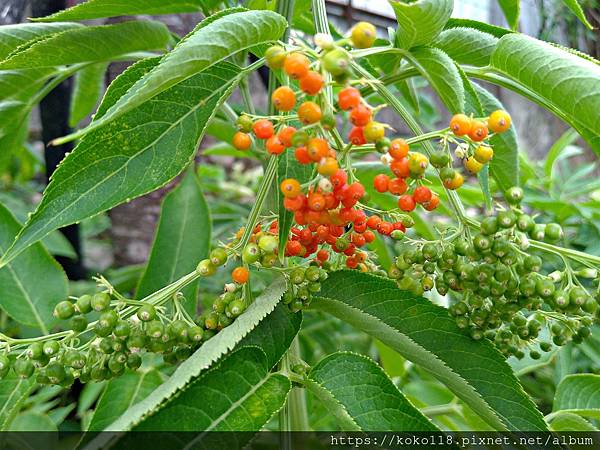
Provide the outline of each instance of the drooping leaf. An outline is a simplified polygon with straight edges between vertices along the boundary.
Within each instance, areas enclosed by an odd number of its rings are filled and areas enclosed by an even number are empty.
[[[509,26],[512,30],[516,30],[519,24],[520,6],[520,0],[497,0],[502,10],[506,20]]]
[[[596,432],[599,430],[587,420],[575,414],[566,412],[560,412],[553,416],[549,423],[550,423],[550,429],[554,431],[563,432]]]
[[[161,0],[88,0],[72,7],[45,17],[32,19],[39,22],[78,21],[121,16],[146,15],[155,15],[189,13],[201,11],[205,3],[205,0],[171,0],[167,1]]]
[[[562,411],[598,419],[600,418],[600,375],[590,374],[573,374],[563,378],[556,390],[553,406],[553,411]]]
[[[438,429],[407,400],[379,366],[366,356],[350,353],[335,353],[325,358],[312,368],[308,376],[309,382],[306,387],[316,395],[329,401],[328,405],[332,414],[343,416],[345,423],[350,419],[355,426],[353,430],[372,431],[432,431]]]
[[[497,44],[498,39],[489,33],[483,32],[473,28],[458,27],[446,30],[442,32],[432,45],[444,51],[447,55],[458,63],[481,67],[489,65],[492,54]]]
[[[5,254],[0,265],[11,259],[22,250],[54,229],[79,221],[162,186],[173,178],[189,164],[203,135],[206,126],[222,102],[229,94],[241,77],[239,68],[228,63],[222,63],[173,87],[126,114],[110,125],[87,135],[63,161],[54,174],[37,209],[25,226],[9,254]],[[96,116],[101,117],[110,105],[130,86],[157,63],[157,58],[134,64],[111,84]]]
[[[28,249],[10,263],[0,270],[0,307],[15,320],[26,325],[36,327],[46,334],[56,322],[52,315],[54,307],[57,303],[67,298],[68,292],[67,276],[59,265],[41,244],[36,244]],[[7,208],[0,204],[0,254],[4,254],[22,227]]]
[[[593,26],[588,20],[578,0],[561,0],[576,16],[589,30],[593,30]]]
[[[95,62],[108,61],[118,56],[136,51],[164,49],[170,39],[170,33],[166,26],[159,21],[131,21],[108,25],[81,27],[67,30],[34,43],[26,48],[13,54],[0,63],[0,70],[53,67],[88,62]]]
[[[24,401],[29,395],[35,384],[32,379],[25,379],[19,378],[11,371],[7,376],[0,381],[0,431],[7,431],[16,415],[19,411]]]
[[[590,61],[551,45],[521,34],[511,34],[501,38],[492,56],[491,64],[494,70],[521,84],[534,94],[544,100],[554,112],[573,126],[590,145],[596,153],[600,153],[600,116],[596,113],[600,107],[600,66]]]
[[[454,4],[453,0],[421,0],[409,3],[391,0],[390,3],[395,12],[398,24],[398,29],[396,33],[396,46],[400,48],[407,49],[417,46],[431,43],[439,34],[443,29],[452,13]]]
[[[176,398],[208,368],[237,345],[264,320],[268,320],[282,297],[287,282],[280,277],[272,283],[232,324],[222,330],[205,345],[201,346],[194,354],[181,364],[174,374],[165,382],[144,399],[130,408],[107,428],[113,430],[130,430],[160,408],[169,399]],[[98,437],[89,444],[93,447],[105,445],[110,436],[105,435]],[[263,357],[267,362],[269,360],[263,351]]]
[[[490,34],[498,38],[508,34],[514,33],[515,32],[506,28],[488,24],[489,23],[469,19],[457,18],[450,18],[446,24],[445,29],[462,28],[468,28],[478,30],[482,32]]]
[[[109,426],[128,409],[145,398],[164,381],[160,372],[154,369],[146,371],[127,372],[121,376],[113,379],[108,383],[99,400],[93,415],[87,431],[98,431],[109,430]]]
[[[117,117],[143,104],[160,93],[212,67],[216,64],[241,51],[257,45],[275,40],[280,37],[286,26],[286,21],[282,16],[270,11],[249,11],[242,8],[234,8],[230,10],[225,10],[207,18],[202,22],[170,52],[164,56],[158,65],[129,89],[106,113],[101,120],[97,120],[85,129],[58,140],[57,143],[75,139],[113,120]]]
[[[69,119],[69,126],[74,127],[94,110],[102,94],[104,87],[104,75],[108,64],[102,61],[101,63],[92,64],[82,69],[75,75],[71,99]]]
[[[50,35],[70,29],[80,28],[81,25],[73,23],[36,24],[31,23],[19,23],[21,24],[5,25],[0,28],[0,59],[4,59],[18,47],[29,42],[40,39],[46,38]]]
[[[438,48],[432,48],[422,47],[413,51],[410,60],[416,67],[419,71],[429,82],[451,113],[460,113],[464,111],[465,97],[463,84],[459,73],[453,61],[448,55]]]
[[[414,297],[411,293],[399,290],[392,281],[375,276],[353,271],[341,271],[332,273],[329,279],[322,283],[322,289],[318,298],[314,299],[310,306],[334,315],[375,337],[436,377],[473,409],[477,414],[495,429],[530,430],[545,430],[546,426],[540,413],[526,394],[499,352],[487,340],[475,341],[459,329],[446,310],[421,297]]]
[[[146,269],[140,281],[135,298],[142,298],[168,285],[188,273],[194,270],[199,261],[207,257],[211,240],[211,222],[209,209],[193,170],[189,170],[176,189],[170,192],[163,200],[159,222]],[[186,300],[183,306],[194,316],[196,312],[196,303],[198,292],[198,283],[193,283],[182,290]]]

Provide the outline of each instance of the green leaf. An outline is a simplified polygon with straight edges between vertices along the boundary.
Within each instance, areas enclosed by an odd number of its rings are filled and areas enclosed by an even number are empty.
[[[416,46],[428,44],[432,42],[440,33],[446,24],[452,13],[454,4],[453,0],[421,0],[409,3],[398,1],[390,0],[390,3],[395,12],[398,24],[398,28],[396,34],[396,46],[403,49],[409,49]]]
[[[589,30],[593,30],[594,28],[592,24],[588,20],[581,6],[577,0],[561,0],[576,16]]]
[[[486,210],[488,211],[492,211],[493,203],[492,197],[490,192],[489,173],[489,166],[487,163],[481,170],[478,174],[478,179],[485,202]]]
[[[14,418],[19,411],[24,401],[29,395],[35,384],[32,379],[25,379],[19,378],[11,371],[7,376],[0,381],[0,431],[4,431],[8,430]]]
[[[343,416],[345,424],[350,419],[354,425],[353,430],[372,431],[432,431],[438,429],[407,400],[379,366],[366,356],[350,353],[335,353],[323,359],[309,372],[307,388],[319,397],[329,400],[328,405],[332,414]]]
[[[39,24],[25,23],[9,25],[0,26],[0,59],[4,59],[11,53],[20,46],[29,42],[46,38],[52,34],[59,33],[66,30],[83,27],[79,24],[69,23]]]
[[[450,18],[446,24],[445,29],[461,28],[465,28],[474,29],[486,33],[490,34],[498,38],[508,34],[514,33],[513,31],[505,28],[474,20],[469,19],[455,18]]]
[[[186,274],[194,270],[199,261],[207,257],[211,240],[211,222],[209,209],[193,170],[189,170],[183,178],[179,185],[164,198],[161,208],[161,213],[147,266],[137,289],[136,298],[142,298],[170,284]],[[186,300],[183,305],[191,314],[195,316],[198,291],[198,283],[192,283],[182,290]]]
[[[512,30],[516,30],[519,24],[520,6],[520,0],[497,0],[502,10],[507,22],[509,26]]]
[[[0,266],[10,260],[25,248],[55,229],[87,218],[136,197],[152,191],[167,183],[184,169],[192,159],[205,128],[222,102],[230,93],[241,77],[239,67],[226,63],[222,63],[173,87],[119,118],[109,126],[88,134],[62,162],[54,174],[35,213],[29,219],[9,253],[5,254]],[[130,86],[157,63],[157,59],[150,59],[133,65],[114,81],[108,90],[97,114],[100,118],[109,106]]]
[[[128,90],[107,112],[101,120],[97,120],[85,129],[56,141],[61,142],[75,139],[113,120],[117,117],[141,105],[162,92],[193,76],[206,70],[238,52],[260,44],[276,40],[283,32],[286,26],[286,21],[282,16],[270,11],[248,11],[241,8],[235,8],[231,10],[226,10],[209,17],[202,22],[169,53],[165,55],[157,66]]]
[[[447,55],[458,63],[481,67],[489,65],[492,54],[499,40],[491,34],[477,30],[473,28],[458,27],[443,31],[432,45],[444,51]]]
[[[0,70],[51,67],[89,62],[95,62],[108,61],[118,56],[133,52],[145,50],[157,50],[165,48],[170,39],[170,33],[165,25],[156,21],[129,21],[110,25],[93,26],[70,29],[34,43],[26,48],[16,52],[0,63]],[[122,38],[127,35],[127,39]]]
[[[560,412],[554,415],[550,421],[550,428],[552,431],[563,432],[595,432],[599,430],[589,422],[576,414],[565,412]]]
[[[175,398],[183,392],[199,375],[236,346],[247,335],[264,320],[269,320],[271,314],[276,308],[286,288],[286,282],[282,277],[272,283],[248,308],[245,312],[230,325],[222,330],[207,343],[199,348],[192,356],[182,363],[170,378],[143,400],[129,409],[107,428],[114,430],[130,430],[137,425],[171,399]],[[91,443],[98,445],[104,445],[111,436],[100,436]]]
[[[108,64],[103,62],[90,65],[82,69],[75,75],[71,99],[69,121],[69,126],[74,127],[94,110],[104,89],[104,77]]]
[[[69,8],[45,17],[32,19],[38,22],[77,21],[120,16],[177,14],[182,13],[190,13],[202,11],[205,1],[203,0],[170,0],[166,3],[165,0],[89,0]]]
[[[28,411],[20,414],[15,418],[10,427],[9,431],[18,432],[52,432],[56,433],[58,431],[56,426],[52,420],[46,415],[41,415],[43,414]],[[45,446],[44,446],[46,448],[50,448]]]
[[[464,111],[465,101],[465,96],[463,84],[459,73],[453,61],[448,55],[438,48],[429,48],[423,47],[413,51],[410,61],[429,82],[451,113],[460,113]]]
[[[544,164],[544,172],[547,177],[551,177],[554,169],[555,163],[559,158],[565,149],[569,149],[572,144],[579,138],[578,134],[574,129],[569,129],[558,138],[551,147],[548,152]]]
[[[573,374],[563,378],[556,390],[553,406],[553,411],[562,411],[584,416],[600,419],[600,375],[590,374]]]
[[[322,283],[322,289],[318,297],[312,300],[311,307],[328,312],[375,337],[436,377],[473,409],[483,419],[494,428],[500,430],[545,430],[546,426],[541,415],[524,391],[501,355],[488,340],[475,341],[457,326],[446,310],[421,297],[414,297],[411,293],[399,290],[393,281],[375,276],[354,271],[341,271],[332,273],[329,279]]]
[[[539,97],[558,115],[572,125],[589,144],[596,153],[600,155],[600,116],[596,113],[600,108],[600,66],[590,61],[551,45],[520,34],[511,34],[501,38],[491,60],[493,69],[526,87],[535,97]]]
[[[56,322],[52,315],[55,304],[67,298],[68,292],[67,277],[59,264],[55,261],[41,244],[36,244],[22,254],[0,270],[0,307],[15,320],[23,324],[36,327],[46,334]],[[0,203],[0,254],[4,254],[22,227],[7,208]]]
[[[519,146],[515,126],[513,126],[507,131],[500,134],[496,134],[488,140],[494,151],[494,156],[492,160],[489,164],[490,173],[503,191],[513,186],[518,186],[520,182],[519,169]],[[483,109],[484,116],[488,115],[497,110],[505,110],[500,101],[489,92],[477,84],[473,83],[474,88],[477,93]]]
[[[98,402],[87,431],[101,431],[105,430],[110,431],[109,426],[120,416],[132,406],[145,398],[164,381],[163,377],[159,371],[154,369],[143,372],[141,371],[135,372],[127,372],[120,376],[109,381]]]

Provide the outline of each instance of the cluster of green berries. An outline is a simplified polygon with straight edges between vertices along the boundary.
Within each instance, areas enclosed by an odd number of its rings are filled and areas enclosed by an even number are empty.
[[[204,311],[195,321],[199,324],[204,328],[206,334],[212,336],[217,332],[228,326],[240,315],[244,312],[248,305],[241,291],[234,283],[226,285],[224,294],[214,299],[211,310]]]
[[[292,270],[289,274],[289,281],[288,288],[283,298],[284,303],[288,305],[291,311],[296,312],[301,310],[309,306],[312,296],[319,293],[321,289],[321,282],[328,278],[328,273],[324,268],[318,267],[317,263],[312,263],[306,268],[302,267],[298,267]]]

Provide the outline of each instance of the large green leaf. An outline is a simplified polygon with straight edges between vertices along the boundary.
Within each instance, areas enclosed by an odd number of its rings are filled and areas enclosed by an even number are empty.
[[[516,30],[519,24],[520,6],[520,0],[497,0],[502,10],[507,22],[509,26],[512,30]]]
[[[88,62],[108,61],[118,56],[136,51],[164,49],[171,38],[168,28],[162,23],[155,21],[129,21],[115,24],[75,28],[50,36],[16,52],[0,63],[0,70],[53,67]]]
[[[11,371],[7,376],[0,381],[0,431],[5,431],[9,429],[11,423],[16,415],[19,411],[24,401],[28,396],[35,384],[32,379],[23,379],[18,377]]]
[[[167,1],[163,0],[88,0],[69,8],[45,17],[32,19],[40,22],[77,21],[120,16],[145,15],[155,15],[185,13],[191,13],[201,11],[206,0],[171,0]]]
[[[398,28],[396,34],[396,44],[399,48],[408,49],[413,47],[430,43],[436,38],[443,29],[452,13],[454,4],[453,0],[420,0],[411,2],[407,2],[390,0],[398,22]]]
[[[402,355],[425,369],[445,384],[491,426],[499,430],[546,430],[546,426],[540,413],[525,393],[504,359],[488,340],[475,341],[457,326],[446,310],[421,297],[414,297],[411,293],[399,290],[393,281],[375,276],[354,271],[341,271],[332,273],[329,279],[322,283],[322,289],[318,297],[313,300],[311,307],[331,313],[377,338]]]
[[[562,411],[580,415],[600,419],[600,375],[590,374],[573,374],[563,378],[556,390],[553,406],[553,411]]]
[[[68,292],[68,285],[66,275],[60,266],[50,255],[40,242],[33,246],[0,270],[0,307],[18,322],[38,328],[46,334],[56,322],[52,315],[55,304],[67,298]],[[0,254],[4,254],[22,227],[7,208],[0,203]]]
[[[463,112],[465,103],[465,94],[462,80],[456,66],[450,57],[440,49],[434,48],[421,47],[413,51],[411,55],[410,60],[424,77],[428,80],[432,87],[437,93],[450,112],[454,114]]]
[[[550,418],[550,428],[552,431],[565,432],[572,432],[576,431],[587,432],[595,432],[599,431],[598,429],[585,419],[575,414],[566,412],[560,412]]]
[[[79,71],[75,75],[71,98],[69,121],[69,126],[74,127],[94,110],[101,96],[104,89],[104,77],[108,64],[105,62],[100,62],[85,67]]]
[[[494,70],[526,87],[533,95],[542,99],[557,114],[572,125],[590,145],[596,153],[600,155],[600,115],[596,113],[600,108],[600,66],[591,61],[536,39],[519,34],[510,34],[501,38],[492,56],[491,64]]]
[[[11,251],[4,256],[0,264],[7,262],[28,246],[55,229],[81,220],[156,189],[171,180],[189,164],[203,135],[206,125],[241,77],[239,67],[226,63],[222,63],[173,87],[124,115],[110,125],[87,135],[62,162],[54,174],[40,204],[21,232]],[[123,92],[157,63],[157,58],[140,62],[132,66],[112,83],[96,115],[101,117]]]
[[[7,25],[0,27],[0,59],[4,59],[18,47],[28,42],[48,37],[50,35],[67,30],[81,27],[81,25],[73,23],[36,24],[28,23],[20,23],[22,24]]]
[[[136,292],[136,298],[142,298],[168,285],[188,273],[194,270],[199,261],[207,257],[211,239],[211,222],[209,209],[193,170],[189,170],[178,186],[165,197],[162,204],[160,217],[150,256],[147,265]],[[193,283],[182,290],[186,300],[184,307],[194,316],[198,291],[198,283]]]
[[[476,66],[485,66],[489,65],[492,54],[497,44],[498,39],[489,33],[483,32],[473,28],[459,27],[443,31],[432,45],[444,51],[447,55],[458,63]]]
[[[325,401],[332,414],[342,418],[343,424],[348,425],[348,419],[354,425],[353,430],[372,431],[432,431],[438,429],[407,400],[379,366],[366,356],[350,353],[335,353],[323,359],[311,370],[308,376],[307,388],[317,396]]]
[[[108,427],[112,430],[130,430],[163,406],[168,400],[179,396],[203,372],[242,341],[244,337],[257,327],[264,320],[269,320],[270,314],[274,311],[282,296],[286,286],[286,281],[280,278],[272,283],[248,308],[242,315],[212,338],[181,365],[169,379],[144,399],[130,408]],[[91,444],[104,445],[111,436],[100,436]],[[270,359],[263,353],[263,356],[268,363]]]
[[[121,376],[111,380],[107,385],[100,398],[97,405],[87,431],[97,431],[110,430],[109,426],[128,409],[145,398],[164,381],[163,377],[159,371],[152,369],[147,371],[128,372]]]
[[[257,45],[278,39],[286,27],[286,20],[281,16],[271,11],[247,11],[240,7],[230,10],[226,10],[209,17],[202,22],[169,53],[165,55],[158,65],[129,89],[107,112],[102,119],[94,122],[88,127],[80,132],[75,133],[58,142],[75,139],[113,120],[117,117],[135,108],[164,91],[191,77],[212,67],[219,62],[241,51]]]
[[[490,172],[498,184],[500,188],[504,191],[513,186],[518,186],[520,182],[519,157],[519,148],[518,139],[515,126],[512,126],[509,130],[503,133],[494,135],[489,141],[494,150],[494,156],[492,160],[489,164]],[[488,91],[477,84],[473,84],[480,100],[484,115],[488,115],[497,110],[503,110],[505,109],[498,99]]]

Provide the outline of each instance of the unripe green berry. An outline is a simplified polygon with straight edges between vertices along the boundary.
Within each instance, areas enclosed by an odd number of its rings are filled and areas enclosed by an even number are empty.
[[[237,317],[243,313],[245,309],[245,303],[243,300],[239,299],[232,302],[228,305],[228,311],[232,317]]]
[[[188,335],[189,341],[193,343],[198,344],[202,342],[204,332],[202,328],[198,326],[192,326],[188,328]]]
[[[49,341],[44,342],[43,347],[43,353],[48,356],[52,356],[56,355],[59,351],[60,350],[60,346],[58,342],[56,341],[51,340]]]
[[[34,365],[30,360],[22,358],[17,358],[13,365],[13,369],[16,375],[20,378],[24,379],[28,378],[32,376],[34,371]]]
[[[515,205],[519,204],[522,200],[524,195],[523,189],[515,186],[508,189],[505,193],[505,197],[508,203]]]
[[[315,282],[319,281],[320,275],[319,267],[311,266],[306,269],[305,273],[305,277],[308,281]]]
[[[165,331],[165,328],[162,322],[158,320],[153,320],[148,322],[146,326],[146,335],[151,338],[158,339],[162,337]]]
[[[334,49],[329,51],[322,57],[322,62],[323,68],[334,76],[342,76],[346,74],[348,70],[350,62],[348,54],[343,50],[339,48]]]
[[[388,153],[391,143],[390,139],[386,137],[382,138],[375,142],[375,147],[378,152],[382,154]]]
[[[236,121],[236,124],[239,130],[248,133],[252,131],[253,122],[252,118],[245,114],[241,114]]]
[[[101,328],[109,328],[112,330],[116,324],[119,318],[118,314],[115,310],[109,309],[100,314],[98,322]]]
[[[111,300],[109,295],[106,293],[97,293],[92,297],[91,304],[92,308],[96,311],[102,311],[108,308]]]
[[[140,307],[136,314],[139,319],[144,322],[148,322],[154,320],[156,317],[156,310],[154,306],[150,304],[145,304],[141,306]]]
[[[209,258],[211,263],[215,266],[221,266],[225,264],[226,264],[228,258],[227,251],[223,248],[219,247],[214,249],[210,252]]]
[[[91,303],[92,299],[92,295],[83,295],[77,299],[75,306],[76,310],[82,314],[87,314],[92,311],[92,307]]]
[[[86,330],[88,325],[88,321],[86,317],[82,315],[78,315],[73,317],[70,322],[70,328],[74,331],[80,333]]]
[[[126,364],[128,368],[132,370],[136,370],[140,367],[142,363],[142,359],[140,355],[136,353],[132,353],[127,356],[127,360]]]
[[[535,224],[535,225],[531,231],[530,230],[530,235],[533,239],[541,241],[544,240],[545,236],[545,232],[546,226],[543,224]]]
[[[258,242],[258,245],[261,250],[266,253],[274,253],[278,246],[278,241],[277,237],[270,235],[261,236]]]
[[[185,343],[188,339],[188,325],[182,320],[175,320],[168,325],[169,334],[180,343]]]
[[[57,318],[61,320],[66,320],[72,317],[75,313],[75,309],[73,305],[70,301],[66,300],[59,303],[55,306],[53,315]]]
[[[294,284],[298,285],[304,282],[305,280],[305,270],[302,268],[298,267],[293,270],[290,274],[290,281]]]
[[[487,217],[482,220],[480,227],[481,232],[483,235],[490,236],[494,234],[498,231],[498,221],[497,217],[491,216],[493,217]]]
[[[117,338],[121,339],[125,339],[130,335],[131,331],[131,326],[129,322],[125,320],[118,320],[114,327],[113,332],[113,333]]]
[[[196,269],[196,271],[199,275],[203,277],[207,277],[212,275],[216,272],[216,268],[214,264],[209,260],[211,259],[205,259],[201,261],[200,262]]]
[[[515,213],[511,210],[506,210],[508,211],[501,211],[499,212],[497,217],[498,225],[503,228],[510,228],[514,226],[516,222],[517,218]]]
[[[26,352],[27,356],[31,359],[36,359],[34,360],[41,359],[44,355],[43,346],[43,342],[33,342],[28,348]]]
[[[66,365],[75,369],[83,369],[87,363],[85,355],[80,352],[76,350],[71,350],[64,356],[64,361]]]
[[[4,378],[8,373],[11,367],[10,360],[6,355],[0,355],[0,379]]]
[[[545,227],[545,239],[551,242],[555,242],[561,239],[564,234],[562,228],[559,224],[553,223],[548,223]]]
[[[114,353],[113,343],[113,339],[110,337],[104,337],[100,342],[98,346],[100,351],[105,354],[110,354]]]

